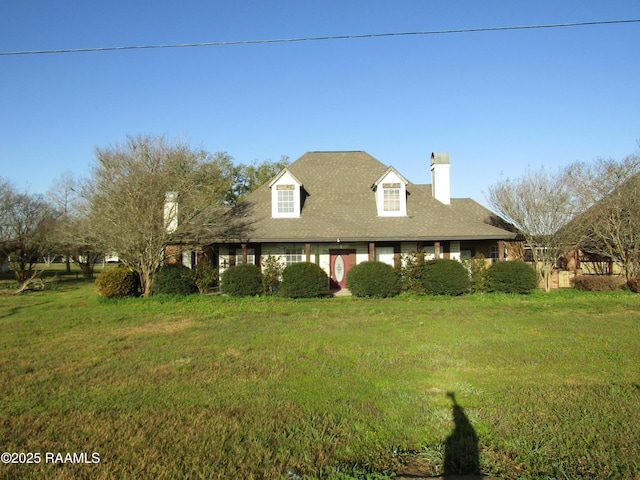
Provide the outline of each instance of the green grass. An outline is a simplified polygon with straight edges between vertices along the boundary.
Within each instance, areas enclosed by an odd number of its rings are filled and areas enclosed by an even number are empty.
[[[107,301],[98,297],[91,283],[64,281],[57,290],[0,296],[0,446],[8,452],[42,452],[43,462],[35,465],[0,465],[0,478],[276,478],[386,478],[410,462],[429,475],[442,474],[446,455],[477,455],[483,473],[510,478],[640,478],[640,296],[625,292],[598,294],[564,291],[527,296],[487,295],[448,299],[404,297],[388,300],[329,299],[307,300],[260,299],[232,300],[217,296],[167,297]],[[44,452],[99,452],[101,463],[56,465],[44,463]],[[479,439],[476,454],[452,431],[459,426],[446,393],[454,391],[469,430]]]

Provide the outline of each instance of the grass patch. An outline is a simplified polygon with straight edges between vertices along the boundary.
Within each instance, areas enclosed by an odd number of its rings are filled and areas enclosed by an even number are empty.
[[[475,456],[483,473],[511,478],[637,478],[640,474],[640,370],[640,302],[628,291],[600,294],[566,291],[525,296],[491,295],[448,298],[403,297],[389,300],[343,299],[288,300],[279,298],[233,300],[220,296],[163,297],[114,300],[100,299],[90,283],[78,283],[71,288],[3,297],[0,306],[0,442],[8,452],[99,452],[100,464],[0,465],[0,478],[307,478],[386,478],[412,464],[426,475],[442,474],[449,456]],[[472,432],[477,438],[472,450],[468,444],[456,431]],[[454,391],[459,411],[445,393]]]

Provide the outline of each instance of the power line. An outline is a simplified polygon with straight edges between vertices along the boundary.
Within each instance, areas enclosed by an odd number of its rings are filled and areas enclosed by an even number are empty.
[[[391,37],[437,35],[505,31],[536,29],[544,29],[619,24],[640,23],[640,19],[631,19],[629,20],[617,20],[533,25],[456,29],[423,31],[381,33],[326,36],[253,40],[225,41],[150,45],[99,47],[21,51],[0,52],[0,56],[31,55],[73,53],[110,51],[179,48],[204,47],[282,43],[287,43],[315,41],[340,40]]]

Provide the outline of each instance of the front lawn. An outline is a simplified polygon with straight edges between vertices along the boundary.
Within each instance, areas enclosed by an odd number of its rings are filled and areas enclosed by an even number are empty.
[[[234,300],[222,297],[194,296],[179,300],[171,297],[106,301],[99,298],[90,282],[61,283],[57,290],[0,296],[0,443],[4,452],[40,452],[39,464],[0,464],[0,478],[222,478],[362,478],[379,479],[410,466],[427,475],[480,466],[483,473],[510,478],[638,478],[640,474],[640,296],[626,292],[595,294],[567,291],[521,296],[492,295],[451,298],[398,298],[390,300],[326,299],[296,301],[277,299]],[[100,463],[47,461],[46,453],[87,453],[77,457]]]

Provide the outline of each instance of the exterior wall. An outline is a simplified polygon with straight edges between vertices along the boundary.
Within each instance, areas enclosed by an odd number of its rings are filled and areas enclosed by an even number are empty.
[[[449,241],[423,243],[419,242],[379,242],[372,244],[368,242],[318,243],[281,243],[247,244],[247,262],[261,265],[267,256],[282,257],[281,261],[285,263],[286,250],[297,250],[302,261],[309,261],[317,264],[330,276],[331,251],[342,250],[349,250],[354,251],[355,265],[370,260],[370,246],[372,245],[374,259],[395,266],[404,255],[421,250],[425,253],[425,259],[430,260],[436,258],[436,245],[438,249],[438,258],[448,258],[460,261],[464,253],[474,255],[481,252],[488,260],[489,265],[491,261],[490,256],[492,246],[496,247],[498,243],[494,241],[470,242]],[[228,268],[242,262],[241,245],[217,245],[217,261],[220,275]]]
[[[167,245],[164,251],[165,259],[166,263],[171,264],[182,264],[182,253],[183,251],[181,246],[177,245]]]

